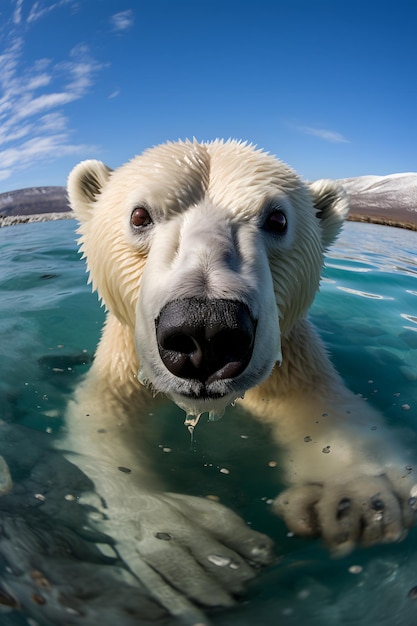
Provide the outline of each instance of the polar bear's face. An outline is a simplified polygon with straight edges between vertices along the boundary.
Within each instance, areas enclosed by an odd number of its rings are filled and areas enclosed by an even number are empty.
[[[81,223],[82,247],[93,283],[109,310],[134,332],[139,365],[139,380],[171,398],[189,414],[196,415],[206,411],[221,413],[227,405],[269,376],[275,364],[281,362],[281,338],[308,309],[318,287],[325,249],[334,239],[347,212],[347,204],[336,185],[328,181],[307,185],[288,167],[271,156],[245,144],[218,141],[208,144],[186,143],[165,144],[149,151],[113,172],[97,160],[80,163],[71,173],[68,186],[70,202]]]

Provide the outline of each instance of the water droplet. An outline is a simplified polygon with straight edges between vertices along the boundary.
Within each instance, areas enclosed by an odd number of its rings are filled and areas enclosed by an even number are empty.
[[[194,429],[195,427],[191,425],[189,425],[188,428],[188,430],[190,434],[190,442],[191,448],[195,442],[194,435]]]
[[[187,414],[184,423],[190,431],[191,428],[195,428],[200,418],[201,414],[197,415]]]
[[[304,442],[311,442],[312,440],[311,436],[305,436],[304,438]]]
[[[330,453],[330,446],[327,446],[323,448],[322,451],[322,452],[326,454]]]
[[[147,387],[149,383],[149,379],[145,376],[143,369],[140,369],[137,376],[139,383],[146,387]]]
[[[213,410],[209,412],[209,421],[212,422],[220,420],[223,416],[225,412],[225,409],[221,409],[219,410]],[[232,407],[234,404],[233,402]]]
[[[414,510],[416,510],[417,508],[417,498],[415,497],[411,497],[408,499],[408,503],[410,507]]]
[[[294,613],[294,609],[289,607],[282,609],[282,615],[286,617],[289,616],[290,616]]]
[[[184,423],[188,430],[190,434],[191,442],[191,447],[194,443],[194,430],[197,425],[200,418],[201,414],[197,415],[187,414]]]
[[[417,484],[415,484],[411,487],[410,492],[410,496],[413,497],[417,498]]]
[[[198,422],[200,415],[197,416],[193,414],[187,414],[185,419],[184,421],[184,425],[188,426],[187,427],[191,426],[195,426]]]

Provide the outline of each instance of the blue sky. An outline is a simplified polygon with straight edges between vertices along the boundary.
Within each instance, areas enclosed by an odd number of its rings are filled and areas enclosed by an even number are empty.
[[[217,137],[246,139],[268,150],[297,169],[307,179],[417,171],[417,0],[404,0],[138,0],[0,0],[0,192],[37,185],[63,185],[72,166],[81,159],[98,158],[114,168],[151,145],[180,138],[210,140]]]

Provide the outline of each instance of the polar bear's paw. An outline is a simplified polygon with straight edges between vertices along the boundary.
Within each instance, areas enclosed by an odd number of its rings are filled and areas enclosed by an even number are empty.
[[[252,530],[232,511],[212,500],[175,494],[142,494],[129,503],[129,519],[123,518],[119,512],[109,510],[102,528],[113,537],[118,554],[129,570],[172,615],[176,615],[185,624],[205,624],[206,620],[194,603],[204,607],[227,607],[233,605],[235,597],[243,592],[246,584],[255,576],[260,567],[274,562],[273,543],[268,537]]]
[[[327,484],[315,483],[292,486],[279,495],[274,502],[274,512],[283,518],[291,531],[300,536],[321,536],[329,548],[335,556],[342,556],[351,552],[355,545],[369,546],[378,543],[386,543],[399,541],[405,537],[407,530],[417,522],[417,499],[409,483],[402,485],[398,480],[392,481],[385,475],[360,477],[342,484]]]

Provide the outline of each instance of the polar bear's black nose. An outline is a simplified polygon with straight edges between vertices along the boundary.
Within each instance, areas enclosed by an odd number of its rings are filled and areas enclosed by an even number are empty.
[[[251,359],[255,335],[256,323],[253,319],[247,306],[240,302],[221,299],[211,300],[190,298],[172,301],[164,306],[156,322],[156,334],[160,356],[166,368],[175,376],[185,379],[192,379],[207,383],[228,378],[234,378],[243,372]]]

